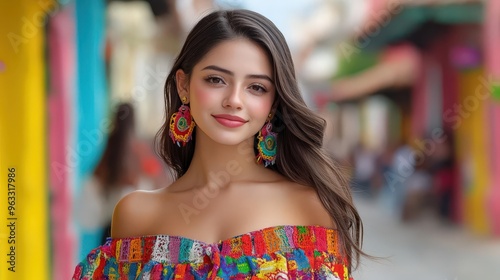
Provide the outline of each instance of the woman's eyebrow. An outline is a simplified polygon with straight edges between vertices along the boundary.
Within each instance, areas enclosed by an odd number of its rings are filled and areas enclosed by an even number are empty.
[[[201,70],[213,70],[228,74],[229,75],[234,76],[234,73],[231,71],[218,66],[212,65],[210,65],[205,67]],[[274,82],[268,75],[262,74],[250,74],[245,76],[247,77],[245,78],[263,79],[267,80],[272,83],[274,83]]]

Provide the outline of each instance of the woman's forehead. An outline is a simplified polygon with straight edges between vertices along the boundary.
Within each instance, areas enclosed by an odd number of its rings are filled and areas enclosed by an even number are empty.
[[[236,39],[226,40],[216,45],[208,52],[202,58],[195,67],[200,70],[212,65],[228,70],[236,74],[264,74],[272,77],[272,65],[266,51],[258,44],[248,39],[242,38],[238,38]]]

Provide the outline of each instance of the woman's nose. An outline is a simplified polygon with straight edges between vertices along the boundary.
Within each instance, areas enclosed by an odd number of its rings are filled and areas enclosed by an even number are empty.
[[[223,107],[228,108],[241,109],[243,104],[242,103],[242,99],[243,89],[240,87],[236,86],[232,88],[231,88],[224,99],[222,105]]]

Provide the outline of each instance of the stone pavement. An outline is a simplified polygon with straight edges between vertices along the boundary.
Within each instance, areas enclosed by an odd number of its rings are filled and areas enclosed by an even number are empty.
[[[364,198],[356,198],[356,204],[363,219],[365,230],[364,249],[369,254],[385,258],[380,260],[363,259],[361,265],[353,274],[355,280],[486,280],[500,280],[500,238],[492,238],[475,235],[459,227],[441,224],[437,219],[427,216],[412,223],[402,224],[378,201]]]

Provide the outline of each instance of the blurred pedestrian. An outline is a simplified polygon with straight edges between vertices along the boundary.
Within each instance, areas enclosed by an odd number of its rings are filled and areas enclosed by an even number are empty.
[[[76,211],[80,225],[87,229],[103,229],[102,245],[110,234],[111,222],[113,210],[116,204],[123,196],[137,188],[141,171],[135,133],[134,108],[128,103],[121,103],[113,113],[112,126],[103,154],[93,173],[85,182],[82,193],[79,197],[77,203]]]
[[[434,182],[433,183],[434,186],[433,193],[436,199],[437,205],[437,211],[440,217],[449,222],[456,222],[458,219],[457,210],[458,192],[456,161],[454,154],[454,140],[451,132],[446,132],[442,138],[445,141],[436,142],[436,150],[431,157],[431,164],[430,169],[432,173]]]

